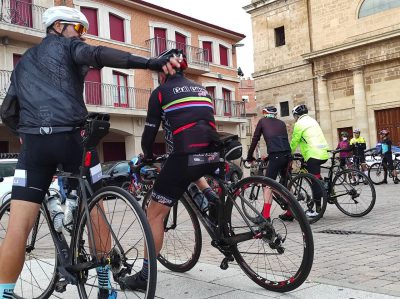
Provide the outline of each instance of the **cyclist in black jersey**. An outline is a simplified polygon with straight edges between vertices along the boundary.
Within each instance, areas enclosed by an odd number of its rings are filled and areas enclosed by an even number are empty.
[[[23,266],[26,249],[26,240],[36,220],[40,207],[58,164],[63,164],[64,171],[77,173],[82,160],[83,150],[79,126],[83,125],[88,114],[83,97],[84,83],[85,76],[91,66],[99,69],[105,66],[123,68],[148,69],[175,73],[173,67],[180,67],[175,58],[148,59],[115,49],[101,46],[96,47],[84,43],[83,35],[88,29],[88,20],[78,9],[62,6],[55,6],[46,10],[43,15],[43,21],[47,30],[47,35],[41,42],[26,52],[11,75],[11,83],[1,108],[1,117],[4,124],[19,135],[21,143],[21,151],[14,176],[9,224],[6,236],[1,245],[0,260],[0,298],[11,298],[15,284]],[[101,289],[98,298],[116,298],[106,289]],[[94,148],[90,165],[95,166],[99,162]],[[108,279],[109,269],[95,269]],[[93,179],[93,190],[102,185],[101,181]],[[13,103],[17,103],[18,111],[12,109]]]
[[[175,75],[166,76],[161,73],[162,84],[154,90],[149,98],[148,111],[142,141],[142,147],[145,159],[152,159],[153,155],[152,147],[161,122],[167,132],[166,136],[172,136],[172,151],[164,165],[154,185],[151,202],[147,210],[147,215],[153,234],[157,255],[162,248],[164,233],[164,219],[173,205],[182,195],[191,183],[198,180],[206,174],[211,174],[217,169],[219,160],[219,153],[215,151],[215,145],[220,141],[215,126],[213,102],[204,87],[184,77],[183,71],[187,66],[186,59],[181,51],[174,49],[160,55],[163,57],[173,55],[180,57],[180,68]],[[132,290],[145,289],[147,285],[147,268],[145,260],[142,270],[134,275],[125,278],[122,282],[122,287]]]
[[[251,145],[248,152],[247,158],[248,162],[254,160],[253,154],[257,144],[263,134],[263,136],[267,146],[268,160],[268,165],[265,176],[275,180],[279,172],[282,178],[284,179],[291,156],[291,152],[286,125],[282,120],[277,119],[277,109],[273,106],[268,106],[263,109],[263,118],[259,120],[253,136]],[[261,214],[267,219],[270,217],[270,213],[272,198],[271,199],[272,193],[266,188],[264,191],[264,206]],[[257,218],[256,222],[262,221],[262,219]]]

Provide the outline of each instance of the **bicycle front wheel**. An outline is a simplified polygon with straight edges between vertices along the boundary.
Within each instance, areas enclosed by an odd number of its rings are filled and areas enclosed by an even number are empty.
[[[314,223],[321,219],[326,210],[327,204],[327,193],[321,181],[311,174],[307,173],[300,173],[291,178],[289,182],[288,189],[294,196],[297,200],[304,212],[310,224]]]
[[[292,194],[282,185],[268,178],[255,176],[243,179],[237,183],[233,192],[228,195],[225,210],[226,223],[224,227],[225,237],[235,237],[239,240],[237,244],[232,246],[233,255],[239,265],[246,275],[259,285],[268,290],[278,292],[285,292],[293,290],[300,286],[307,278],[312,268],[314,252],[313,238],[310,226],[301,207]],[[243,202],[250,208],[251,203],[249,198],[255,190],[267,188],[271,191],[272,200],[270,219],[260,223],[254,224],[249,222],[241,207]],[[289,210],[293,218],[286,222],[280,219],[279,215]],[[260,197],[259,201],[263,201],[263,191],[257,193]]]
[[[347,169],[337,174],[333,180],[333,192],[330,199],[334,199],[334,203],[340,211],[346,215],[353,217],[361,217],[367,215],[374,207],[376,199],[376,194],[374,186],[372,182],[362,171]],[[351,177],[356,179],[349,182],[343,178]]]
[[[156,289],[157,267],[154,243],[151,230],[144,213],[134,197],[120,187],[108,186],[100,189],[92,196],[89,206],[91,227],[93,231],[96,252],[98,260],[102,261],[102,269],[82,270],[79,274],[78,291],[81,298],[97,298],[99,292],[110,291],[117,292],[118,298],[154,298]],[[77,233],[73,241],[73,265],[95,262],[96,258],[93,253],[94,246],[91,246],[91,238],[89,237],[87,216],[84,212],[79,220]],[[146,247],[148,255],[148,265],[149,273],[146,291],[124,291],[120,288],[119,279],[127,275],[133,275],[141,270],[144,258],[144,247]],[[99,276],[105,277],[100,270],[105,271],[109,274],[109,287],[99,286]]]
[[[175,272],[187,272],[195,266],[199,259],[202,247],[202,238],[200,224],[194,212],[186,200],[190,200],[185,192],[182,197],[171,209],[164,222],[164,242],[163,247],[158,257],[159,262],[168,269]],[[144,210],[146,210],[151,200],[151,189],[146,195],[142,206]]]
[[[15,286],[13,298],[36,299],[42,299],[49,298],[52,294],[54,290],[55,284],[58,278],[57,271],[57,256],[56,251],[49,227],[50,223],[46,216],[45,212],[41,209],[33,228],[28,238],[26,246],[25,260],[21,274],[19,276]],[[4,239],[8,228],[9,216],[11,201],[8,201],[2,205],[0,212],[0,246]]]
[[[384,168],[382,164],[383,163],[378,162],[377,163],[373,163],[369,168],[368,172],[368,176],[372,182],[376,185],[382,184],[387,176],[387,169]]]

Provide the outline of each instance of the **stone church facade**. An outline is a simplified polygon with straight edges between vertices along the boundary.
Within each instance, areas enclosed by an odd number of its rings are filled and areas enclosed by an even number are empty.
[[[366,138],[368,146],[373,147],[378,140],[378,132],[382,129],[389,129],[394,144],[400,145],[400,23],[398,17],[400,13],[400,0],[254,0],[243,8],[251,15],[252,21],[254,46],[255,84],[257,103],[260,107],[271,104],[276,105],[280,111],[280,118],[287,122],[290,128],[294,124],[290,111],[297,104],[306,104],[309,108],[310,114],[318,120],[331,147],[336,146],[339,133],[344,130],[351,133],[356,128],[360,128],[362,136]]]

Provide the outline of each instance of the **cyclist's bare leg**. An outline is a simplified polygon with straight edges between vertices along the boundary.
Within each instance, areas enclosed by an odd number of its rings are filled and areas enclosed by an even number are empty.
[[[147,210],[147,218],[151,228],[155,245],[156,257],[159,254],[162,248],[164,236],[164,219],[168,214],[170,207],[159,203],[155,201],[151,200],[151,201]],[[145,247],[145,251],[144,255],[146,259],[148,258],[147,254],[147,250]]]
[[[40,207],[40,205],[35,203],[19,200],[12,200],[11,203],[10,216],[6,236],[0,248],[0,284],[9,283],[15,283],[19,275],[22,270],[25,259],[26,242],[30,232],[36,220]]]
[[[91,217],[91,221],[92,225],[95,244],[96,251],[99,258],[110,252],[111,248],[111,236],[109,228],[107,223],[106,223],[102,214],[99,210],[100,207],[104,213],[104,208],[103,201],[100,201],[99,204],[99,208],[94,208],[90,213]]]

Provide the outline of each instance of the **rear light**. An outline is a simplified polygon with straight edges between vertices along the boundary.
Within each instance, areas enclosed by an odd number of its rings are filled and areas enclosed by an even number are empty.
[[[85,167],[89,167],[91,164],[91,159],[92,155],[91,151],[88,151],[87,153],[86,151],[84,165]]]
[[[226,162],[225,165],[225,173],[228,173],[230,169],[230,167],[229,163]]]

